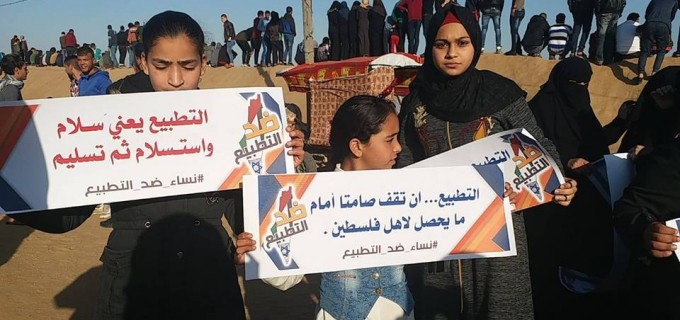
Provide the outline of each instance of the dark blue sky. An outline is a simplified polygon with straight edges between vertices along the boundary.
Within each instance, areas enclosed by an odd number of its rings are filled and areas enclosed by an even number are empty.
[[[295,43],[302,41],[302,0],[166,0],[117,0],[111,1],[89,0],[28,0],[17,4],[0,7],[2,14],[0,21],[0,52],[10,52],[10,40],[13,35],[24,35],[28,41],[29,47],[36,47],[43,50],[59,46],[58,38],[61,32],[73,28],[80,43],[96,43],[100,48],[106,46],[106,26],[111,23],[116,31],[120,25],[137,20],[143,23],[155,14],[167,10],[174,10],[186,12],[199,22],[209,37],[216,41],[222,41],[220,14],[227,13],[238,31],[249,28],[257,10],[273,10],[283,13],[288,5],[294,7],[294,15],[299,31]],[[550,23],[554,22],[555,15],[560,12],[568,13],[566,0],[527,0],[527,16],[523,22],[520,31],[522,35],[530,17],[541,12],[548,13]],[[313,0],[314,37],[319,41],[327,34],[326,12],[333,0]],[[503,43],[504,49],[509,49],[509,11],[511,0],[506,0],[502,21]],[[623,17],[634,10],[643,16],[648,0],[629,0]],[[487,47],[493,47],[494,32],[491,24],[487,37]],[[385,2],[389,12],[398,0],[386,0]],[[424,41],[421,40],[419,53],[424,51]],[[0,4],[13,2],[16,0],[0,0]],[[675,38],[678,31],[674,28],[673,33]],[[572,17],[567,14],[569,24]]]

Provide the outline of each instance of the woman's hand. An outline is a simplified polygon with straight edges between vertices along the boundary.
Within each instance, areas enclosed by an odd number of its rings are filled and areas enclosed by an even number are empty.
[[[633,160],[633,161],[637,160],[639,153],[646,147],[642,145],[636,145],[636,146],[631,148],[628,152],[628,159]]]
[[[245,257],[246,253],[256,250],[256,241],[253,240],[253,234],[246,232],[242,232],[244,233],[239,234],[237,238],[236,245],[236,253],[234,257],[234,264],[241,265],[245,264]]]
[[[291,150],[287,151],[287,154],[293,156],[294,164],[296,167],[302,164],[304,155],[304,135],[302,131],[298,130],[291,126],[287,126],[286,130],[289,134],[291,141],[287,142],[286,145],[287,148],[291,148]]]
[[[570,169],[574,171],[578,171],[584,169],[585,166],[589,164],[589,161],[585,159],[581,158],[573,158],[575,159],[570,159],[567,164]]]
[[[678,230],[667,226],[658,222],[656,222],[649,225],[645,230],[643,234],[643,239],[645,248],[653,257],[660,258],[670,257],[677,247],[674,243],[680,242],[680,238],[678,235]]]
[[[553,192],[554,197],[553,201],[558,204],[564,206],[568,206],[571,202],[575,195],[577,191],[577,183],[574,179],[566,178],[566,182]]]
[[[505,184],[504,191],[504,197],[505,197],[509,198],[510,204],[512,204],[514,206],[516,205],[517,199],[517,194],[512,188],[510,184],[511,183],[506,182]]]

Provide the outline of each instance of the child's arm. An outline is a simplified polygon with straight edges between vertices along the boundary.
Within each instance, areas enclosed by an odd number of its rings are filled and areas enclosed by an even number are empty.
[[[286,276],[280,277],[266,278],[260,279],[265,283],[269,285],[282,291],[286,291],[301,282],[305,275],[295,275],[293,276]]]
[[[256,250],[256,242],[253,238],[252,233],[244,232],[238,235],[236,243],[236,253],[234,258],[235,264],[240,265],[245,264],[245,257],[246,253]],[[267,278],[262,279],[262,281],[280,290],[285,291],[301,282],[305,275],[296,275],[294,276],[290,276]]]

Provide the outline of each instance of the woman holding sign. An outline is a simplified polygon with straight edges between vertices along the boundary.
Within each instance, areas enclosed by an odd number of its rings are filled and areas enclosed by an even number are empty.
[[[626,129],[626,108],[619,111],[619,116],[603,128],[592,109],[588,87],[593,73],[589,62],[582,58],[572,57],[560,61],[553,69],[547,81],[529,104],[539,126],[547,137],[554,143],[560,155],[565,172],[579,182],[580,194],[569,207],[546,207],[531,208],[525,219],[530,243],[531,254],[541,258],[531,260],[535,312],[537,316],[549,318],[562,317],[579,318],[595,306],[605,308],[613,301],[606,293],[596,292],[579,296],[569,291],[579,291],[582,295],[586,290],[597,291],[590,288],[583,289],[572,286],[566,291],[560,280],[569,275],[577,277],[581,272],[599,279],[606,278],[612,268],[614,248],[612,218],[612,208],[587,177],[591,167],[587,164],[603,158],[609,151],[608,146],[616,142]],[[596,287],[600,283],[593,281],[592,286]],[[558,278],[558,271],[562,276]]]
[[[124,202],[111,204],[113,228],[101,258],[103,265],[96,319],[245,319],[244,307],[234,264],[235,248],[221,222],[222,215],[240,211],[241,190],[231,190]],[[167,11],[150,18],[143,31],[144,47],[141,62],[142,70],[149,75],[154,91],[196,90],[207,66],[207,59],[204,53],[204,34],[197,22],[185,13]],[[93,210],[93,206],[86,206],[20,215],[16,215],[17,219],[45,232],[60,233],[75,229],[87,219]],[[301,163],[303,152],[302,132],[288,128],[292,140],[286,144],[297,165]]]
[[[481,39],[479,26],[471,12],[463,7],[449,5],[435,14],[428,29],[425,62],[411,86],[411,92],[404,101],[400,115],[402,150],[398,163],[400,167],[428,158],[490,135],[514,128],[526,128],[559,164],[559,157],[552,142],[544,137],[542,131],[538,128],[525,99],[525,93],[514,82],[490,71],[480,71],[475,68],[481,54]],[[416,301],[416,318],[425,319],[443,318],[458,319],[533,319],[533,311],[526,238],[522,215],[513,214],[513,223],[516,236],[517,257],[468,260],[409,266],[407,272],[410,287]],[[555,191],[555,202],[568,206],[576,191],[576,183],[569,181]]]

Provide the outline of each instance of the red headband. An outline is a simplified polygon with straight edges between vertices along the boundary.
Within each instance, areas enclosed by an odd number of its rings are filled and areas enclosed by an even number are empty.
[[[459,19],[450,11],[449,11],[446,16],[444,22],[443,20],[442,26],[445,25],[452,23],[461,23]]]

